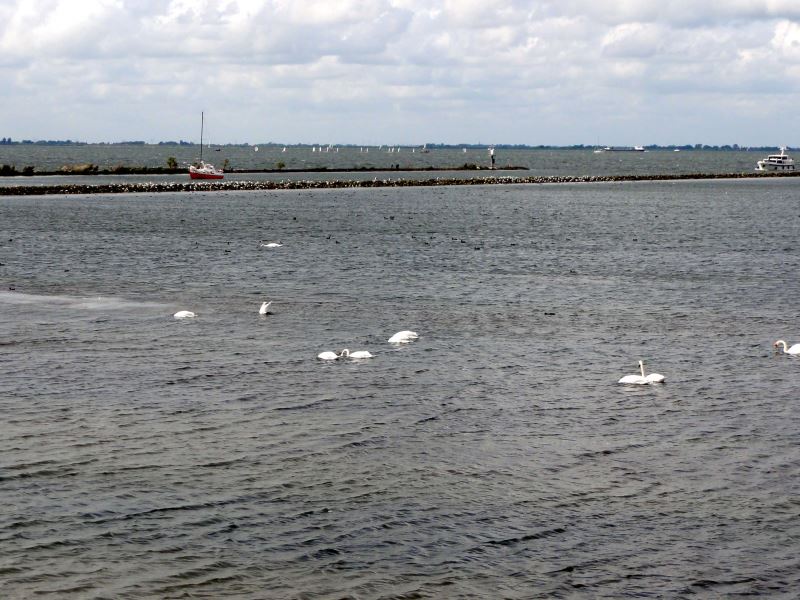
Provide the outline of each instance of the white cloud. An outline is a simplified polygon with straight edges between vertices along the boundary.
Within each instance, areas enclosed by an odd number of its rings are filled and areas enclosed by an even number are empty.
[[[604,37],[602,41],[602,49],[605,55],[616,57],[630,57],[643,58],[650,57],[658,53],[663,47],[662,42],[664,38],[665,31],[663,27],[652,24],[645,24],[636,22],[619,25],[610,30]]]
[[[700,3],[690,0],[666,0],[657,2],[653,0],[620,0],[593,2],[589,0],[565,0],[546,3],[552,12],[585,15],[593,21],[611,26],[634,22],[656,23],[679,27],[692,27],[728,24],[736,22],[780,18],[795,19],[800,18],[800,5],[793,0],[709,0]]]
[[[0,0],[0,74],[6,84],[0,94],[14,122],[0,123],[0,136],[99,139],[159,139],[187,137],[201,108],[218,113],[217,125],[234,141],[275,139],[287,142],[320,139],[359,142],[358,136],[393,135],[395,142],[488,140],[535,143],[591,143],[599,135],[609,143],[658,142],[671,140],[631,138],[641,131],[676,135],[722,142],[768,143],[770,139],[731,140],[730,121],[737,121],[766,137],[785,133],[783,120],[744,109],[778,96],[788,105],[797,105],[800,88],[800,2],[784,0],[712,0],[699,4],[685,0],[650,2],[639,0],[494,0],[172,0]],[[706,123],[706,136],[696,131],[697,123]]]
[[[788,21],[782,21],[776,25],[774,36],[771,41],[771,46],[774,51],[775,56],[784,61],[800,62],[800,24]]]

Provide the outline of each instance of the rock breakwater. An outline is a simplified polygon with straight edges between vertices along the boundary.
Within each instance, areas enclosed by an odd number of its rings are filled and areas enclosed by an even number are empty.
[[[0,195],[14,195],[19,196],[34,195],[99,194],[241,191],[358,188],[408,187],[476,185],[513,185],[536,184],[593,183],[686,180],[729,179],[800,176],[798,172],[757,174],[751,173],[655,175],[601,175],[579,176],[486,177],[459,178],[400,179],[346,180],[304,180],[258,181],[237,180],[206,182],[153,182],[131,183],[38,185],[18,185],[0,186]]]

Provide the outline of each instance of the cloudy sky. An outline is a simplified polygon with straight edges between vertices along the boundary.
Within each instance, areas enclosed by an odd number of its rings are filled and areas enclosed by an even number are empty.
[[[795,126],[800,105],[800,0],[240,0],[0,0],[0,137],[97,141],[198,139],[200,110],[205,111],[208,135],[214,143],[239,142],[398,144],[442,142],[553,144],[683,144],[800,145],[800,130]]]

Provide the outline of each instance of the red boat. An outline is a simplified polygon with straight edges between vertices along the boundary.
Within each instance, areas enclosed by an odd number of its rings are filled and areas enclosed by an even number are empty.
[[[213,165],[205,163],[201,160],[198,166],[191,165],[189,168],[190,179],[224,179],[224,174],[223,170],[215,168]]]
[[[224,178],[224,171],[213,166],[213,165],[206,163],[202,160],[203,144],[204,115],[201,111],[201,129],[200,152],[200,157],[198,165],[191,165],[189,168],[189,174],[191,179],[209,179],[216,180]]]

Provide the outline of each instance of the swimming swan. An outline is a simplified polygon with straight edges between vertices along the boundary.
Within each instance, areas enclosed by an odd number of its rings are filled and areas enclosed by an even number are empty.
[[[172,316],[177,319],[192,318],[196,317],[196,313],[186,310],[182,310],[177,312]]]
[[[388,341],[390,343],[408,343],[418,338],[419,337],[417,333],[412,331],[405,330],[397,333],[392,336]]]
[[[270,242],[266,243],[262,242],[260,243],[260,247],[269,248],[274,248],[281,247],[284,245],[279,241],[277,242]]]
[[[351,352],[347,349],[343,349],[339,354],[339,357],[343,358],[362,359],[367,358],[371,358],[375,356],[368,351],[359,351]]]
[[[272,301],[268,302],[263,302],[259,310],[259,314],[262,315],[267,315],[268,313],[268,307],[270,306],[271,302]]]
[[[639,361],[641,375],[627,375],[621,378],[618,382],[620,384],[627,384],[644,385],[656,383],[662,383],[665,381],[665,377],[661,374],[655,373],[645,376],[643,361]]]
[[[317,358],[323,360],[336,360],[340,357],[336,353],[329,351],[325,351],[317,355]]]
[[[795,344],[790,347],[789,348],[784,340],[778,340],[772,345],[777,348],[777,347],[782,346],[783,348],[783,353],[793,355],[800,355],[800,344]]]

